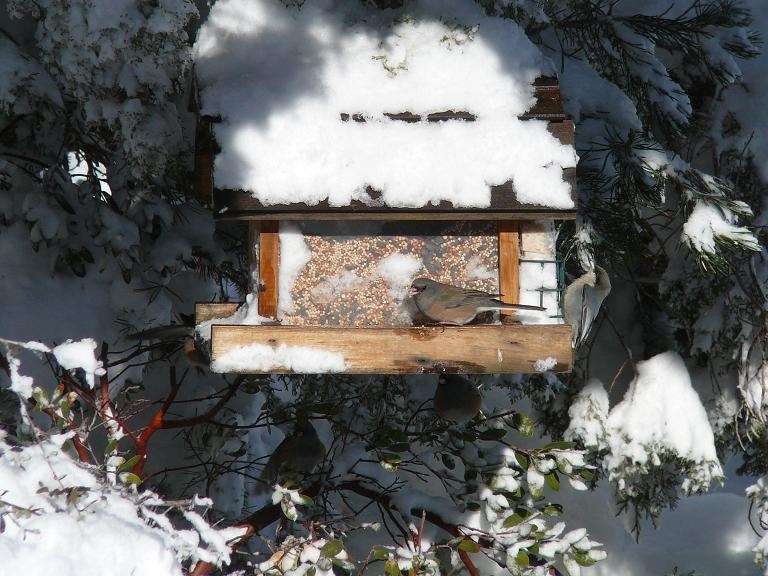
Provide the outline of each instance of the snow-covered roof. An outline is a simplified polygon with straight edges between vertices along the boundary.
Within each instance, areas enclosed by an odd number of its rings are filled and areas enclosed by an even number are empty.
[[[533,81],[547,70],[545,59],[513,21],[486,16],[472,0],[420,0],[406,3],[407,10],[366,9],[359,0],[308,0],[290,8],[278,0],[220,0],[215,3],[196,43],[196,69],[201,92],[201,113],[222,119],[213,126],[221,150],[215,161],[215,183],[219,189],[246,190],[263,206],[298,204],[343,207],[355,202],[373,206],[417,208],[449,202],[455,208],[485,208],[491,205],[491,188],[511,182],[518,203],[565,209],[573,208],[570,186],[563,178],[563,169],[576,166],[576,152],[549,133],[546,121],[518,119],[535,103]],[[475,120],[427,121],[427,115],[446,111],[469,112]],[[405,112],[420,116],[419,122],[403,122],[390,116]]]

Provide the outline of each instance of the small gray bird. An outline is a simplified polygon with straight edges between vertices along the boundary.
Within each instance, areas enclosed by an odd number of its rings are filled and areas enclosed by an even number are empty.
[[[462,288],[438,282],[428,278],[418,277],[412,283],[409,298],[415,310],[429,320],[440,324],[451,325],[465,325],[473,321],[479,313],[488,311],[529,310],[545,310],[541,307],[526,305],[506,303],[498,299],[499,294],[491,294],[476,290]]]
[[[287,483],[298,484],[303,477],[313,472],[326,456],[326,449],[319,437],[316,430],[306,417],[298,417],[294,431],[283,439],[272,454],[262,471],[260,477],[266,487],[270,487],[277,483],[283,485]]]
[[[470,421],[479,413],[482,402],[482,397],[476,385],[471,382],[466,378],[455,374],[441,374],[438,379],[438,383],[433,400],[435,412],[444,419],[459,423],[464,423]]]
[[[603,302],[611,290],[611,283],[608,273],[601,267],[595,266],[594,270],[589,271],[578,278],[566,288],[564,296],[563,314],[566,323],[572,327],[572,342],[574,346],[585,339],[588,335],[594,321],[598,314]]]
[[[183,323],[155,327],[127,335],[127,339],[142,342],[157,342],[147,347],[147,350],[158,350],[162,352],[167,348],[173,349],[180,344],[186,358],[190,365],[200,372],[204,371],[209,367],[210,361],[206,353],[197,341],[195,332],[194,317],[182,314],[180,316]]]

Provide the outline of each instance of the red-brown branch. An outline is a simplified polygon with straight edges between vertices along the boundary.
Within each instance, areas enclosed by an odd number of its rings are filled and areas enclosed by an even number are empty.
[[[172,420],[165,420],[163,424],[163,429],[168,429],[188,427],[211,421],[212,419],[226,404],[236,393],[244,380],[244,377],[238,377],[235,381],[229,388],[219,401],[205,413],[191,417]]]
[[[458,554],[467,569],[468,573],[472,576],[481,576],[479,571],[473,562],[468,552],[464,550],[459,549]]]
[[[102,343],[101,354],[102,365],[106,368],[104,373],[100,378],[99,385],[99,399],[93,392],[84,390],[74,382],[69,374],[65,373],[63,380],[71,390],[75,391],[79,396],[89,402],[96,410],[103,422],[108,428],[110,423],[115,423],[121,430],[126,435],[136,442],[136,438],[126,424],[122,421],[111,403],[109,389],[109,380],[106,367],[107,363],[108,343]]]
[[[91,462],[89,453],[87,448],[80,437],[76,432],[72,439],[73,445],[80,461],[84,463],[90,464]]]
[[[165,415],[175,399],[177,395],[180,385],[176,377],[176,371],[174,366],[171,366],[169,375],[170,383],[170,390],[168,395],[161,406],[156,412],[148,425],[139,435],[136,441],[136,453],[140,458],[133,467],[132,473],[143,479],[144,467],[146,460],[148,444],[150,439],[156,431],[162,429],[165,423]]]
[[[82,439],[77,431],[77,426],[73,420],[66,428],[69,431],[75,431],[72,441],[74,447],[80,461],[89,464],[91,463],[90,455],[87,448]],[[40,410],[49,417],[54,426],[58,418],[54,410],[49,406]],[[62,383],[60,383],[57,388],[59,390],[63,389]]]
[[[140,458],[131,471],[142,479],[143,475],[149,439],[159,430],[189,427],[211,421],[216,415],[236,393],[244,379],[239,377],[217,403],[204,413],[193,417],[170,420],[166,419],[166,415],[174,401],[180,388],[180,383],[176,378],[175,368],[171,367],[170,379],[171,387],[168,395],[161,406],[155,414],[149,424],[141,433],[136,441],[137,453]]]

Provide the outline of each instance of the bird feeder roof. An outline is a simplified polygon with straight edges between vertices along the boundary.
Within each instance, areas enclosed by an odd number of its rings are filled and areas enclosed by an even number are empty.
[[[349,217],[418,219],[428,218],[573,217],[573,176],[577,158],[573,146],[573,126],[563,112],[558,84],[540,53],[513,21],[486,16],[472,0],[417,0],[398,10],[374,10],[352,1],[306,0],[299,9],[275,0],[218,0],[200,32],[196,46],[196,68],[200,93],[199,109],[203,123],[198,136],[198,161],[217,152],[212,169],[214,207],[225,218],[288,219]]]

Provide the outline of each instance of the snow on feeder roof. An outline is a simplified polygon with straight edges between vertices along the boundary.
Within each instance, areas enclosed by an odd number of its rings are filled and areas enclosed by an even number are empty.
[[[308,0],[299,7],[287,7],[278,0],[218,0],[200,34],[195,48],[201,115],[215,119],[213,130],[219,149],[214,168],[218,208],[231,211],[228,216],[284,213],[292,210],[381,213],[416,211],[521,212],[528,210],[568,212],[574,209],[570,183],[563,171],[574,168],[577,158],[572,145],[572,124],[562,115],[556,83],[540,79],[547,68],[542,56],[513,21],[486,16],[472,0],[421,0],[408,3],[406,10],[377,10],[352,1]],[[556,100],[552,114],[530,112],[547,106],[547,98]],[[553,129],[551,120],[566,126]]]

